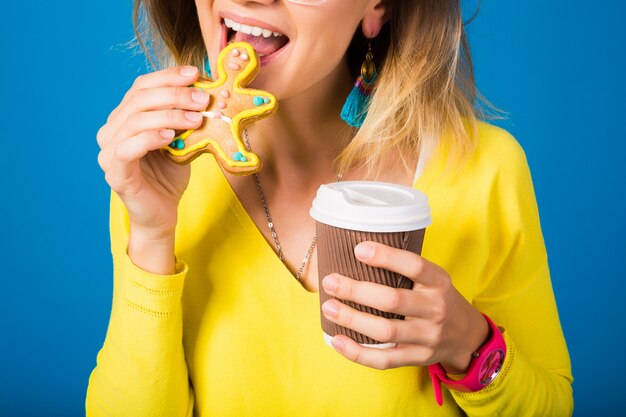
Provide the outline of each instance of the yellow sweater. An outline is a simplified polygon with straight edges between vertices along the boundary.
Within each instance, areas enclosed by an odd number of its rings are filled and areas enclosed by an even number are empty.
[[[180,272],[172,276],[152,275],[134,266],[127,255],[128,217],[120,199],[113,194],[111,202],[111,239],[114,264],[114,293],[108,333],[90,378],[86,402],[87,416],[173,417],[182,416],[269,416],[274,417],[373,416],[377,417],[428,416],[570,416],[573,410],[571,367],[556,308],[532,182],[523,150],[506,131],[481,123],[478,150],[458,174],[444,173],[441,155],[435,153],[414,186],[428,195],[434,221],[427,231],[422,256],[448,270],[457,289],[477,308],[504,328],[508,352],[503,370],[495,382],[480,392],[467,394],[444,390],[444,407],[437,406],[427,370],[418,366],[379,371],[349,361],[323,342],[320,324],[318,293],[308,293],[288,272],[245,211],[211,156],[202,157],[193,162],[191,181],[180,205],[176,249]]]

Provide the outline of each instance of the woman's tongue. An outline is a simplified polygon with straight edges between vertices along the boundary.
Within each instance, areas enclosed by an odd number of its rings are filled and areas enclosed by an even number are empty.
[[[260,56],[266,56],[271,54],[282,48],[288,41],[287,37],[283,35],[278,37],[274,36],[270,36],[266,38],[262,36],[257,36],[246,34],[242,32],[236,32],[232,40],[234,42],[247,42],[253,47]]]

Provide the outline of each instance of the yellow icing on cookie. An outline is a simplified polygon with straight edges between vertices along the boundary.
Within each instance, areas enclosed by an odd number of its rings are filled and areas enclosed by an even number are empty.
[[[236,174],[250,174],[258,171],[261,167],[261,160],[257,155],[246,150],[242,138],[244,128],[255,121],[268,116],[276,110],[277,103],[275,97],[267,91],[245,88],[254,79],[260,68],[259,58],[252,46],[245,42],[231,43],[220,52],[217,63],[217,73],[218,77],[215,81],[207,80],[194,83],[195,87],[203,90],[210,95],[209,105],[203,113],[205,120],[200,128],[187,130],[175,138],[173,143],[180,139],[186,144],[182,150],[169,146],[163,148],[164,153],[176,162],[182,164],[188,163],[204,152],[211,152],[225,169]]]

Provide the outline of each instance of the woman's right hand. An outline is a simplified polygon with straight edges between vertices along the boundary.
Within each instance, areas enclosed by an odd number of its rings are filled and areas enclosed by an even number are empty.
[[[171,143],[176,131],[199,128],[203,118],[200,112],[206,109],[209,99],[207,94],[189,86],[199,78],[198,68],[186,66],[171,68],[139,76],[119,104],[109,116],[105,125],[98,131],[97,140],[101,150],[97,159],[105,174],[106,181],[121,199],[128,210],[131,229],[131,240],[129,244],[129,256],[132,247],[138,248],[138,258],[150,258],[140,254],[151,243],[157,246],[166,242],[173,248],[173,239],[177,218],[178,204],[189,181],[190,167],[175,164],[157,150]],[[152,273],[157,269],[164,269],[154,266]]]

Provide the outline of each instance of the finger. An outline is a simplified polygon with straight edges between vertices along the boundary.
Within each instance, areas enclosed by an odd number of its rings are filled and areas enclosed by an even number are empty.
[[[435,362],[432,360],[434,351],[430,348],[416,345],[404,344],[399,344],[395,348],[381,349],[369,347],[364,347],[348,337],[344,335],[336,335],[331,341],[333,348],[348,359],[356,363],[376,369],[382,370],[395,368],[405,366],[424,366]]]
[[[143,132],[133,137],[127,139],[119,143],[115,148],[115,159],[116,159],[123,163],[133,162],[140,159],[149,152],[159,149],[167,145],[172,141],[175,132],[170,129],[163,129],[165,130]]]
[[[327,294],[331,295],[339,299],[350,301],[379,310],[406,316],[430,318],[433,312],[433,300],[429,297],[429,293],[413,291],[409,289],[395,288],[380,284],[364,281],[360,281],[343,276],[339,274],[331,274],[322,280],[323,287]]]
[[[109,142],[112,138],[112,134],[113,132],[110,128],[110,124],[106,124],[99,128],[99,129],[96,135],[97,144],[101,149],[105,147]]]
[[[131,114],[153,110],[157,110],[173,108],[199,111],[203,111],[208,107],[210,99],[210,95],[199,89],[179,86],[177,87],[165,87],[136,90],[119,111],[117,117],[122,119]]]
[[[383,268],[407,277],[417,283],[429,286],[435,286],[441,283],[441,274],[438,274],[438,267],[415,253],[408,251],[391,247],[380,243],[372,242],[363,242],[355,247],[355,255],[358,260],[368,265]]]
[[[141,75],[135,79],[131,89],[142,89],[169,86],[183,86],[190,85],[198,79],[199,71],[197,67],[193,66],[181,66],[179,67],[173,67]]]
[[[191,66],[184,66],[182,67],[175,67],[142,75],[137,78],[131,87],[126,93],[119,105],[109,114],[106,124],[100,128],[96,136],[98,144],[102,148],[108,143],[118,129],[125,117],[119,117],[130,114],[131,111],[127,109],[127,104],[132,98],[137,96],[139,91],[145,92],[139,94],[140,100],[139,107],[135,106],[134,108],[147,108],[146,103],[150,100],[155,98],[154,96],[148,97],[145,91],[154,88],[165,87],[184,88],[190,85],[198,79],[199,73],[198,68]],[[203,110],[193,105],[197,100],[191,97],[192,92],[190,90],[189,96],[192,100],[187,99],[184,104],[192,104],[188,109],[195,110]],[[166,106],[163,103],[163,98],[169,93],[170,100],[172,95],[172,91],[159,94],[160,105],[154,108],[162,108]],[[175,95],[177,99],[186,98],[180,91],[174,91]],[[175,98],[174,102],[171,107],[178,103]],[[183,104],[179,108],[187,108]]]
[[[171,143],[175,135],[175,131],[171,129],[159,129],[161,130],[147,131],[143,132],[135,136],[122,141],[118,145],[104,148],[98,155],[98,162],[100,166],[105,172],[109,171],[113,158],[117,158],[127,163],[131,161],[140,159],[150,151],[159,149]]]
[[[404,320],[389,319],[371,314],[366,312],[359,311],[334,299],[325,302],[322,306],[322,312],[327,319],[339,325],[350,329],[383,343],[408,343],[429,346],[436,344],[441,337],[436,332],[439,327],[430,326],[428,321],[422,319]]]
[[[196,129],[200,127],[204,120],[203,115],[199,112],[188,111],[175,109],[170,109],[166,110],[161,110],[136,113],[129,115],[123,125],[119,129],[115,136],[123,139],[137,135],[144,131],[160,129],[170,129],[181,130]]]
[[[174,131],[170,130],[168,131],[155,131],[143,132],[133,137],[124,140],[117,144],[113,150],[109,164],[108,169],[105,170],[105,177],[112,189],[120,194],[133,193],[133,185],[139,190],[140,176],[136,175],[139,169],[139,160],[145,156],[148,152],[156,150],[165,146],[172,140]]]
[[[123,106],[137,90],[147,89],[160,87],[177,86],[189,86],[198,79],[200,73],[197,67],[189,66],[183,66],[181,67],[174,67],[141,75],[135,79],[134,83],[124,96],[119,106],[115,108],[109,116],[108,120],[115,118]]]

